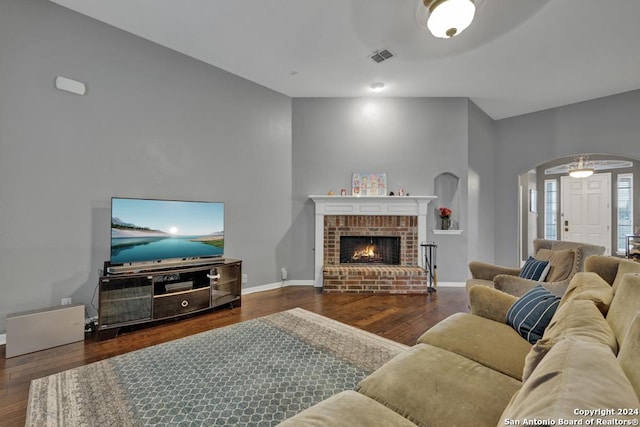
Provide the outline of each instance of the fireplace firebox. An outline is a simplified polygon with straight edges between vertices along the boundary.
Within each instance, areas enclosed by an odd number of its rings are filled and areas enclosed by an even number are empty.
[[[340,264],[375,264],[400,265],[400,237],[390,236],[340,236]]]

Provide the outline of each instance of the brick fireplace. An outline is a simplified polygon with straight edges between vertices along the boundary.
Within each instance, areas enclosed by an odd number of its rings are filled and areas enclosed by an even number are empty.
[[[427,205],[433,196],[405,197],[310,196],[316,204],[315,251],[316,286],[322,286],[324,292],[381,293],[428,293],[427,276],[424,270],[419,247],[419,243],[426,240],[426,221]],[[341,262],[341,249],[346,237],[364,240],[364,243],[377,243],[383,246],[376,249],[384,254],[372,252],[359,258]],[[392,251],[389,240],[397,242],[397,259],[387,258],[386,252]]]

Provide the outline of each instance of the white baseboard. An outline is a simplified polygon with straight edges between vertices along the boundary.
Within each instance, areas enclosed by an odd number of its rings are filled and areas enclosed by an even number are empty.
[[[247,288],[242,289],[242,295],[246,295],[254,293],[259,292],[267,291],[289,286],[313,286],[313,280],[287,280],[283,282],[282,281],[253,287]]]
[[[461,287],[465,287],[465,283],[463,282],[438,282],[437,287],[453,287],[457,288]]]
[[[0,334],[0,345],[5,345],[6,343],[6,334]]]
[[[288,286],[314,286],[314,280],[288,280],[284,282],[278,282],[242,289],[242,295],[246,295],[254,293],[272,290]],[[437,287],[450,288],[458,288],[465,287],[465,282],[438,282]]]

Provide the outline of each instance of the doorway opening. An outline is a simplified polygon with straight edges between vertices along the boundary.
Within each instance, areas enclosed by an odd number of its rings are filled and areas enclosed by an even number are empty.
[[[605,246],[607,255],[624,255],[626,236],[640,231],[640,161],[626,156],[599,154],[589,154],[589,159],[593,161],[596,171],[590,178],[570,178],[568,168],[576,156],[563,157],[543,163],[519,175],[519,260],[524,261],[528,256],[532,255],[532,241],[537,238],[546,238],[552,240],[577,241]]]

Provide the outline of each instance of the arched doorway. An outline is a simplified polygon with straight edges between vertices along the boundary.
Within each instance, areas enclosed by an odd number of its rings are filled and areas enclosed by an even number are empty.
[[[535,238],[545,238],[553,240],[567,240],[598,244],[602,241],[608,249],[608,254],[624,256],[626,235],[635,233],[634,227],[640,226],[640,161],[630,157],[610,154],[589,154],[589,161],[593,163],[595,171],[592,177],[583,179],[569,178],[569,165],[576,160],[577,155],[558,158],[538,165],[519,175],[520,198],[519,203],[519,259],[523,260],[532,254],[532,243]],[[601,227],[594,231],[587,226],[592,223]]]

